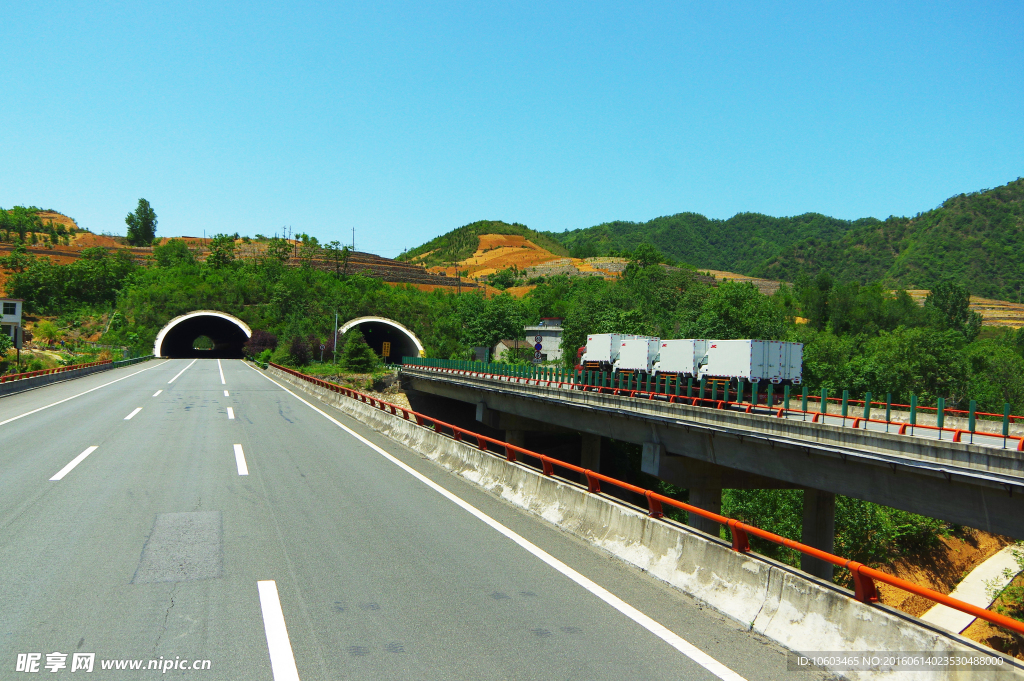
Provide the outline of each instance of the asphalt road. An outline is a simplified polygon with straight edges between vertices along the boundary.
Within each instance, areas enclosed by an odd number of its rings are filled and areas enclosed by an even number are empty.
[[[77,379],[0,399],[0,679],[24,678],[18,667],[54,678],[335,679],[789,679],[784,650],[646,575],[506,504],[344,415],[317,402],[332,420],[242,361],[159,360]],[[136,660],[143,669],[102,669],[104,664]],[[795,678],[824,678],[816,672],[799,672]],[[89,653],[94,655],[92,674],[84,673]],[[198,661],[209,669],[182,670]]]

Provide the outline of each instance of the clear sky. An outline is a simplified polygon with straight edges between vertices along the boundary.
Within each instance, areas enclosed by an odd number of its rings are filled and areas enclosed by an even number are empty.
[[[317,3],[107,2],[6,3],[0,52],[0,206],[35,205],[68,213],[87,229],[124,234],[124,216],[145,196],[159,215],[158,235],[271,234],[287,225],[325,240],[349,241],[354,226],[357,248],[391,256],[478,218],[517,221],[536,229],[562,231],[618,219],[640,221],[689,210],[721,219],[746,210],[778,216],[817,212],[842,218],[916,214],[955,194],[996,186],[1024,175],[1024,9],[1019,2],[625,2],[323,2]]]

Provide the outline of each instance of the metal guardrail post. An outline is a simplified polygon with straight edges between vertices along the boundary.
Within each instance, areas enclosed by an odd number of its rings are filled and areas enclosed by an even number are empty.
[[[712,381],[712,400],[717,403],[718,399],[718,381]]]
[[[842,399],[842,408],[843,426],[845,426],[845,421],[848,415],[848,409],[849,391],[844,389]]]
[[[975,432],[976,422],[976,414],[977,404],[976,400],[970,400],[969,407],[969,430],[971,434],[971,443],[973,443],[973,436]]]
[[[705,375],[700,378],[699,395],[700,399],[703,401],[705,397],[707,378]]]
[[[770,409],[774,407],[774,384],[770,383],[769,382],[766,399],[766,403],[769,408]]]
[[[937,400],[937,416],[938,438],[940,441],[942,438],[942,429],[944,425],[945,399],[946,398],[940,397]]]
[[[886,433],[889,429],[889,424],[891,421],[891,416],[892,396],[891,392],[887,393],[886,406],[886,414],[885,418],[886,422]]]
[[[863,416],[865,420],[870,419],[870,415],[872,400],[872,394],[869,390],[865,395],[864,400],[864,409]],[[865,424],[865,428],[867,427]]]
[[[802,420],[806,420],[806,415],[808,411],[808,390],[807,386],[804,386],[802,392],[801,406],[802,410]]]
[[[823,414],[827,414],[827,396],[828,392],[827,388],[823,388],[821,391],[819,409],[819,413]]]
[[[913,394],[911,396],[910,415],[911,435],[915,434],[914,433],[914,426],[916,426],[917,404],[917,396]]]
[[[1003,448],[1006,448],[1006,443],[1009,432],[1009,419],[1011,406],[1010,403],[1004,403],[1004,409],[1002,429],[1003,439],[1004,439]]]
[[[784,409],[788,412],[790,408],[790,394],[791,388],[789,384],[784,387]]]

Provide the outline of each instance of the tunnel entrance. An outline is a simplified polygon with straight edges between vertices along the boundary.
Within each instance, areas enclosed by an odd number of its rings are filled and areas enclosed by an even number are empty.
[[[207,310],[200,310],[176,317],[161,329],[157,336],[154,346],[155,357],[178,358],[202,358],[241,359],[243,355],[242,347],[252,334],[251,329],[239,319],[223,312]]]
[[[361,317],[346,322],[339,330],[339,337],[356,326],[360,331],[368,344],[378,356],[384,357],[383,348],[385,342],[390,343],[390,353],[385,360],[389,363],[396,364],[402,363],[402,357],[421,357],[424,353],[423,345],[415,334],[399,323],[389,319],[380,317]]]

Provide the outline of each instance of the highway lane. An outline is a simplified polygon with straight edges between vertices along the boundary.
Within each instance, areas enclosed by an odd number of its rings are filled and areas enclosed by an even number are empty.
[[[242,362],[175,360],[141,365],[142,373],[0,426],[0,659],[2,679],[18,653],[91,652],[101,659],[210,659],[210,672],[173,672],[181,678],[287,679],[288,660],[271,670],[271,649],[292,651],[299,678],[528,679],[716,678],[709,671],[313,409]],[[704,651],[742,679],[774,679],[786,676],[784,651],[643,574],[517,510],[333,410],[332,417],[438,485]],[[83,379],[0,400],[0,422],[92,387]],[[271,590],[278,595],[287,632],[285,644],[266,633]],[[89,447],[97,447],[59,480],[49,480]],[[125,672],[95,670],[96,678],[125,678]]]

